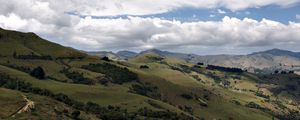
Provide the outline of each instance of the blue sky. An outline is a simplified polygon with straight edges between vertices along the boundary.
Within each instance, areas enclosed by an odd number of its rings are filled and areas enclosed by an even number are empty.
[[[290,7],[285,8],[273,5],[268,5],[270,6],[266,6],[259,8],[251,8],[239,11],[233,11],[226,9],[221,8],[215,9],[207,9],[187,8],[181,8],[177,10],[168,12],[166,13],[153,15],[149,15],[149,16],[158,17],[162,17],[168,19],[172,19],[174,18],[183,21],[200,21],[198,20],[205,21],[210,21],[212,20],[217,21],[221,20],[224,16],[234,17],[242,19],[246,17],[251,18],[256,20],[260,20],[264,18],[280,22],[287,24],[290,21],[297,21],[296,17],[297,16],[295,15],[300,13],[300,5],[297,5]],[[218,10],[220,10],[225,12],[227,13],[219,13]]]
[[[124,15],[106,16],[92,16],[96,19],[109,18],[127,18],[128,16],[145,17],[143,18],[152,17],[157,17],[162,19],[173,20],[173,19],[183,21],[181,22],[203,21],[218,21],[222,20],[225,16],[233,17],[241,19],[245,18],[249,18],[257,20],[260,20],[264,18],[280,22],[286,24],[291,21],[292,22],[297,22],[300,20],[296,18],[296,14],[300,14],[300,4],[296,4],[296,5],[286,7],[282,7],[275,5],[270,5],[257,8],[250,8],[242,10],[237,11],[233,11],[225,8],[216,8],[212,9],[198,8],[188,7],[180,8],[170,11],[163,13],[158,14],[140,15],[134,15],[128,14]],[[69,14],[78,15],[78,14],[71,12],[67,13]],[[81,16],[84,17],[86,16]]]
[[[0,27],[15,30],[26,32],[34,32],[46,39],[67,46],[73,47],[77,49],[89,51],[112,51],[125,50],[140,51],[153,48],[178,52],[201,54],[245,54],[257,51],[278,48],[296,51],[300,51],[299,47],[300,41],[300,0],[253,0],[249,1],[235,0],[155,0],[151,1],[139,0],[122,1],[118,0],[91,0],[87,1],[79,0],[28,0],[24,1],[16,0],[11,0],[7,1],[0,1],[0,4],[4,6],[0,8]]]

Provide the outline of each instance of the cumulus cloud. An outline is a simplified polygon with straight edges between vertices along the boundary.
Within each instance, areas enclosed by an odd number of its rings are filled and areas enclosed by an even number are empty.
[[[37,13],[41,13],[37,17],[46,21],[50,21],[57,18],[56,12],[61,14],[65,12],[70,12],[82,15],[104,16],[125,15],[147,15],[152,14],[163,13],[182,8],[186,7],[203,8],[213,9],[216,8],[225,8],[234,11],[241,10],[249,8],[257,8],[270,5],[275,5],[283,7],[291,6],[297,4],[300,0],[208,0],[210,1],[204,0],[154,0],[156,1],[148,0],[90,0],[86,1],[80,0],[51,0],[47,1],[43,0],[2,0],[0,3],[3,7],[0,8],[0,12],[5,13],[15,12],[22,13],[24,17],[30,17]],[[25,11],[32,11],[30,12],[23,12]]]
[[[300,15],[298,14],[296,14],[296,19],[300,20]]]
[[[65,13],[71,11],[75,13],[100,16],[105,15],[136,14],[150,14],[164,12],[184,6],[189,6],[209,8],[220,6],[233,10],[243,9],[249,7],[259,7],[264,5],[273,4],[283,6],[291,5],[298,2],[297,0],[285,0],[284,3],[280,0],[261,0],[260,2],[248,1],[241,2],[233,0],[225,0],[221,1],[217,0],[199,2],[199,0],[192,0],[180,1],[175,0],[171,2],[168,0],[155,2],[139,1],[137,0],[116,2],[115,0],[91,1],[87,2],[76,0],[71,1],[67,0],[62,0],[58,1],[54,0],[49,1],[39,0],[34,1],[30,0],[23,1],[17,0],[3,1],[0,4],[7,7],[0,7],[0,27],[29,32],[27,31],[35,32],[46,38],[62,44],[86,50],[119,49],[137,49],[139,50],[151,48],[179,48],[199,46],[206,47],[239,47],[252,46],[257,47],[261,46],[286,45],[295,45],[300,44],[300,23],[296,23],[292,22],[285,24],[267,19],[263,19],[259,21],[248,18],[240,19],[232,17],[225,17],[220,21],[209,21],[183,22],[175,20],[166,20],[159,18],[151,18],[133,17],[113,19],[106,18],[96,19],[92,17],[84,17],[69,15]],[[229,2],[236,3],[235,5],[227,4]],[[209,16],[214,18],[214,15]]]

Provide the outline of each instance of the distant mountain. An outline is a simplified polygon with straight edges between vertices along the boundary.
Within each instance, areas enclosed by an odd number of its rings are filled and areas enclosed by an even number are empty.
[[[137,53],[130,51],[120,51],[116,53],[116,55],[121,56],[126,58],[130,58],[135,56],[139,53]]]
[[[171,57],[181,59],[187,60],[194,57],[194,56],[198,56],[199,55],[191,54],[178,53],[166,51],[162,51],[158,49],[151,49],[144,51],[140,52],[140,54],[152,53],[162,56],[167,57]]]
[[[202,63],[216,65],[228,67],[235,67],[239,68],[246,69],[253,72],[271,72],[277,69],[281,70],[284,69],[292,70],[296,70],[300,69],[300,54],[295,52],[287,51],[288,50],[273,49],[265,51],[252,53],[253,54],[243,55],[211,55],[203,56],[192,54],[175,53],[166,51],[162,51],[157,49],[152,49],[141,52],[140,54],[150,53],[154,53],[165,57],[171,57],[184,60],[188,62],[195,63],[201,62]]]
[[[298,58],[300,58],[300,53],[288,51],[286,50],[277,49],[273,49],[269,50],[260,52],[256,52],[249,55],[262,54],[270,54],[276,56],[288,56]]]
[[[113,60],[123,60],[126,58],[121,56],[120,56],[117,54],[112,52],[102,51],[94,51],[90,52],[84,52],[86,53],[93,56],[103,57],[107,57]]]
[[[138,54],[137,53],[130,51],[120,51],[116,53],[109,51],[110,52],[106,51],[91,51],[87,52],[84,52],[90,55],[101,57],[106,57],[104,56],[108,57],[113,60],[117,60],[120,61],[120,60],[122,61],[132,57],[134,57]]]

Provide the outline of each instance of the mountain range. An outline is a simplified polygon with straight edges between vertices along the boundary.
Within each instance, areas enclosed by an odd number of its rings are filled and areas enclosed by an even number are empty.
[[[163,57],[170,57],[178,59],[184,60],[191,63],[201,63],[221,66],[230,67],[243,68],[241,69],[247,70],[251,72],[268,73],[272,72],[276,70],[292,70],[299,71],[300,69],[300,53],[298,52],[293,52],[285,50],[277,49],[273,49],[259,52],[255,52],[250,54],[244,55],[210,55],[202,56],[194,54],[175,53],[175,52],[164,51],[157,49],[151,49],[149,50],[143,51],[139,53],[138,53],[127,51],[123,54],[122,52],[115,53],[111,52],[110,51],[108,56],[108,54],[102,54],[106,52],[102,52],[100,55],[101,52],[96,52],[100,56],[107,56],[113,58],[111,59],[120,60],[124,60],[140,55],[148,53],[154,53]],[[95,55],[94,53],[88,52],[88,54]],[[131,54],[129,56],[124,54],[129,53]]]

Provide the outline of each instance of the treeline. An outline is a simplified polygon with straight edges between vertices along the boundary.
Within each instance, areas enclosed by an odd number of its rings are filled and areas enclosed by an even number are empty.
[[[138,110],[138,114],[142,116],[146,116],[154,119],[172,120],[193,120],[193,118],[182,113],[180,114],[174,112],[168,111],[154,111],[145,107],[143,108],[142,108]]]
[[[116,106],[112,106],[110,105],[106,107],[98,105],[98,104],[91,102],[87,102],[86,104],[81,102],[79,102],[70,98],[66,95],[61,93],[56,94],[46,89],[42,89],[37,87],[33,87],[32,84],[26,82],[11,78],[10,76],[2,74],[0,74],[0,87],[3,87],[8,89],[17,90],[22,92],[31,93],[43,96],[46,96],[61,102],[74,108],[85,112],[94,114],[95,115],[99,118],[105,120],[126,120],[139,119],[136,117],[141,116],[153,118],[160,118],[172,120],[190,120],[194,119],[184,114],[179,114],[169,111],[153,111],[146,108],[140,109],[136,112],[130,113],[127,112],[127,109],[121,109],[120,107]],[[74,115],[75,117],[79,115],[80,115],[80,111],[76,111],[76,116]]]
[[[31,72],[31,68],[26,66],[19,66],[11,64],[7,65],[3,64],[1,65],[12,68],[26,73],[30,73]]]
[[[56,60],[70,59],[71,60],[81,60],[85,58],[84,56],[68,56],[64,57],[57,57]]]
[[[294,74],[294,71],[287,71],[283,70],[279,71],[280,70],[276,70],[275,69],[274,74]]]
[[[95,81],[88,78],[85,78],[82,73],[76,72],[72,71],[74,72],[70,72],[68,69],[64,69],[59,72],[63,74],[68,78],[71,79],[73,83],[78,84],[83,84],[92,85],[96,83]]]
[[[4,66],[12,68],[23,72],[27,73],[33,77],[37,78],[38,79],[44,79],[46,78],[46,74],[43,68],[39,66],[33,69],[29,68],[31,67],[23,66],[19,66],[10,64],[8,65],[4,65]]]
[[[217,70],[227,72],[231,72],[240,73],[244,72],[242,69],[238,68],[232,68],[219,66],[213,65],[207,65],[206,69],[211,70]]]
[[[44,55],[42,56],[36,55],[33,53],[32,53],[28,55],[19,55],[15,52],[14,51],[13,56],[15,59],[30,60],[53,60],[53,58],[49,55]]]
[[[120,84],[133,81],[138,81],[138,78],[136,73],[132,72],[125,67],[119,67],[115,65],[107,63],[102,63],[104,64],[91,64],[82,66],[83,69],[86,69],[95,72],[101,73],[106,75],[106,77],[109,77],[111,81],[109,81],[116,84]]]
[[[85,58],[84,56],[72,56],[56,57],[56,58],[49,55],[37,55],[33,53],[25,55],[18,55],[15,51],[13,54],[13,58],[17,59],[28,60],[55,60],[53,59],[57,60],[66,59],[77,60],[75,59],[81,60]]]

